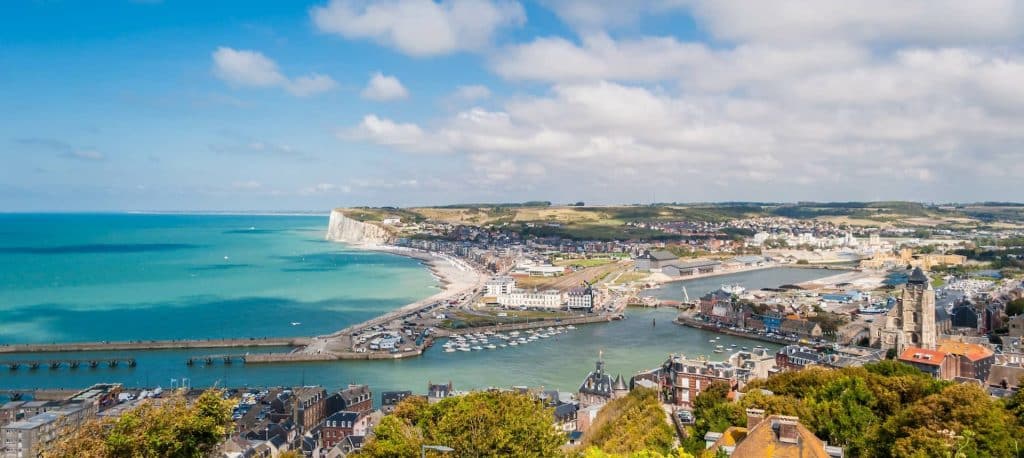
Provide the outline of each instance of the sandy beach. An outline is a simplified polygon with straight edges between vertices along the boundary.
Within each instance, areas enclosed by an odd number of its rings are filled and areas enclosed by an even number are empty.
[[[422,261],[440,282],[441,291],[428,297],[409,304],[365,322],[357,324],[327,335],[314,337],[308,346],[299,351],[303,353],[313,354],[328,352],[337,347],[337,340],[356,329],[388,322],[400,316],[434,303],[452,300],[475,288],[481,288],[488,277],[460,259],[445,254],[435,253],[403,247],[374,244],[347,244],[347,246],[357,249],[384,252],[408,257]]]

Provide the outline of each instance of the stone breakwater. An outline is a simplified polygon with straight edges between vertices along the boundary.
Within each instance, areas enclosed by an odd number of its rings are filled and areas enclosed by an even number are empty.
[[[392,240],[393,234],[386,229],[373,223],[363,222],[345,216],[342,210],[336,209],[331,212],[326,236],[326,240],[355,245],[386,245]]]

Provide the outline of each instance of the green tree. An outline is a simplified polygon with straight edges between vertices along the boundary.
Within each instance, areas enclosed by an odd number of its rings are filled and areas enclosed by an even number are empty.
[[[423,444],[444,445],[455,449],[454,456],[471,456],[480,457],[505,456],[544,457],[558,455],[565,440],[564,434],[552,428],[553,410],[527,395],[517,393],[487,391],[449,398],[434,404],[412,398],[406,400],[375,429],[375,437],[368,442],[359,456],[376,457],[417,457]]]
[[[87,423],[75,433],[59,440],[45,456],[49,457],[124,457],[161,458],[165,457],[184,458],[209,456],[228,434],[231,422],[231,402],[222,398],[222,392],[210,389],[190,404],[183,396],[177,395],[160,400],[159,404],[150,400],[125,413],[116,420],[98,420]]]
[[[675,434],[660,404],[658,392],[651,389],[639,388],[632,391],[625,397],[613,400],[603,407],[587,433],[583,446],[596,446],[605,453],[618,454],[627,454],[635,451],[644,450],[660,453],[670,453],[675,439]]]
[[[1006,311],[1007,315],[1011,316],[1015,316],[1024,313],[1024,298],[1020,298],[1009,302],[1006,306]]]

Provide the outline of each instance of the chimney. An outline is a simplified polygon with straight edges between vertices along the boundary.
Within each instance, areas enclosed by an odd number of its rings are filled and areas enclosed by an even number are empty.
[[[798,428],[799,421],[797,417],[789,416],[778,416],[778,433],[779,441],[785,443],[790,443],[794,444],[798,443]]]
[[[761,422],[764,417],[765,410],[759,409],[746,409],[747,421],[747,426],[748,432]]]

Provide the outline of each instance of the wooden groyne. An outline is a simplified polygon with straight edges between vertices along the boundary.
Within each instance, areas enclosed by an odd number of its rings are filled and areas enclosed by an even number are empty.
[[[155,340],[83,342],[43,344],[12,344],[0,345],[0,353],[26,353],[108,351],[152,350],[191,349],[264,347],[299,347],[307,345],[311,339],[307,337],[294,337],[272,338],[205,339]]]

